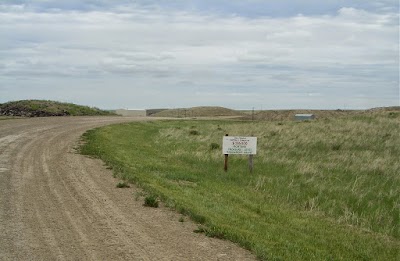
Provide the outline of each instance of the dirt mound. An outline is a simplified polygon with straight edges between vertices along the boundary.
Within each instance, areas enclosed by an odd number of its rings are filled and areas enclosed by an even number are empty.
[[[54,101],[38,100],[22,100],[20,101],[14,101],[5,103],[0,105],[0,115],[7,116],[35,117],[60,116],[81,116],[104,115],[113,115],[113,113],[95,108],[68,103],[63,103]]]

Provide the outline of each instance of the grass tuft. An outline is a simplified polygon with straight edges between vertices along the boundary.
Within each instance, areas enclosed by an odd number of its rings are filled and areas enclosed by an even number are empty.
[[[198,135],[201,133],[199,131],[195,130],[190,130],[189,133],[191,135]]]
[[[333,144],[331,147],[333,151],[337,151],[340,150],[340,149],[342,145],[340,144]]]
[[[158,208],[159,206],[159,202],[157,196],[153,195],[149,195],[145,197],[144,202],[144,206],[149,207]]]
[[[204,226],[198,226],[198,228],[192,231],[195,233],[204,233],[204,235],[207,231],[207,227],[206,229]]]
[[[120,182],[115,186],[118,188],[130,188],[130,185],[126,182]]]
[[[210,145],[210,149],[213,150],[215,150],[220,149],[220,145],[217,143],[211,143]]]

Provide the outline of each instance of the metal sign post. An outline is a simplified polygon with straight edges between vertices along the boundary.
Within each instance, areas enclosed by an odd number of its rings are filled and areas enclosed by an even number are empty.
[[[227,172],[228,168],[228,154],[223,154],[225,155],[224,166],[224,171]],[[227,137],[228,135],[229,134],[224,135]]]
[[[253,155],[251,155],[253,154],[249,155],[249,168],[251,174],[253,171]]]

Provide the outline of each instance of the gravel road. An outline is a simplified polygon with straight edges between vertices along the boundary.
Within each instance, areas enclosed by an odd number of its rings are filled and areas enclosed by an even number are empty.
[[[179,222],[180,215],[166,208],[145,208],[142,200],[135,200],[135,196],[140,190],[134,187],[127,189],[119,189],[115,187],[118,182],[100,161],[77,154],[75,150],[81,135],[87,130],[95,127],[118,122],[140,120],[147,118],[99,117],[54,117],[11,120],[0,120],[0,260],[255,260],[254,256],[230,242],[211,238],[192,232],[198,226],[189,221]]]

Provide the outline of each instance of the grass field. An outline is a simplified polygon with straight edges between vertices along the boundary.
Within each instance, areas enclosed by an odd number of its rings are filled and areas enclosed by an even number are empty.
[[[84,136],[85,144],[81,149],[82,154],[98,156],[114,169],[115,175],[124,180],[138,184],[150,194],[157,195],[167,205],[199,222],[199,230],[210,236],[224,238],[236,242],[255,253],[262,260],[398,260],[400,245],[399,220],[400,196],[400,112],[386,112],[306,122],[283,121],[279,122],[201,121],[158,121],[115,125],[89,131]],[[223,170],[222,138],[224,134],[258,137],[258,150],[254,160],[254,172],[249,174],[246,156],[229,156],[229,170],[226,174]]]

